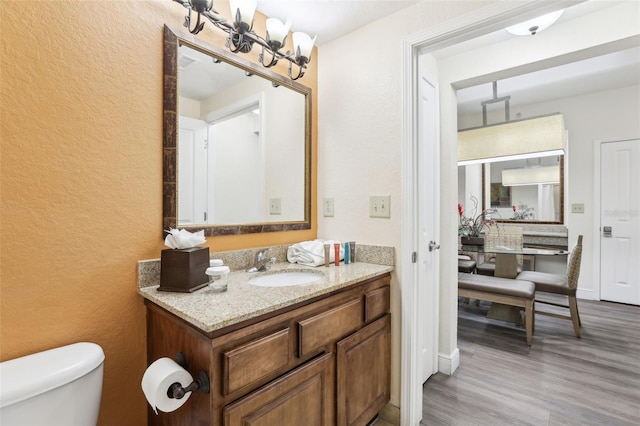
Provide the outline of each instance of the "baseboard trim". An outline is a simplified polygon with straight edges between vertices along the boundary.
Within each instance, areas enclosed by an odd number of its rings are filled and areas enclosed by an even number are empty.
[[[457,346],[451,354],[438,353],[438,371],[445,374],[449,375],[453,374],[459,365],[459,351]]]
[[[582,289],[578,288],[576,292],[576,296],[578,299],[595,300],[600,300],[599,296],[595,290],[589,289]]]
[[[391,403],[387,403],[380,411],[378,414],[380,418],[381,418],[387,422],[392,424],[395,426],[400,426],[400,408],[395,406]]]

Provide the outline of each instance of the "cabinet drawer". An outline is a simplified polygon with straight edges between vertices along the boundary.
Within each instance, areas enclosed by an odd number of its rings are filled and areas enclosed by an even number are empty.
[[[290,357],[289,350],[290,328],[285,328],[269,335],[246,343],[229,351],[224,351],[223,360],[224,393],[228,394],[256,381],[288,364]]]
[[[368,322],[381,316],[389,312],[390,308],[390,288],[386,286],[365,294],[365,322]]]
[[[299,425],[310,426],[335,426],[333,395],[333,354],[326,354],[315,359],[285,375],[271,382],[254,392],[227,406],[223,410],[223,426],[229,426]]]
[[[361,325],[363,321],[363,303],[360,297],[328,311],[298,322],[298,356],[303,357],[311,353],[331,341],[339,339],[358,329]]]

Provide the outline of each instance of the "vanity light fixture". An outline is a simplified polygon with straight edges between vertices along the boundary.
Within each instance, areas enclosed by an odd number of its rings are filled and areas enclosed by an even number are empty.
[[[283,23],[275,18],[266,19],[266,37],[259,36],[253,30],[253,22],[258,0],[230,0],[230,9],[234,20],[230,22],[223,18],[219,14],[213,7],[213,0],[173,0],[189,10],[184,25],[190,33],[196,35],[203,29],[205,24],[202,20],[202,15],[206,18],[216,27],[224,31],[228,34],[226,45],[232,53],[249,53],[256,43],[262,47],[259,59],[262,66],[269,68],[275,65],[281,58],[289,61],[288,75],[293,81],[302,77],[311,58],[311,54],[316,38],[301,32],[293,32],[293,51],[282,52],[280,49],[285,45],[288,33],[291,26],[291,19]],[[196,20],[193,24],[192,12],[196,13]],[[297,65],[297,73],[293,72],[293,65]]]
[[[505,28],[508,32],[514,35],[533,35],[553,25],[560,17],[564,11],[564,9],[552,12],[512,26]]]

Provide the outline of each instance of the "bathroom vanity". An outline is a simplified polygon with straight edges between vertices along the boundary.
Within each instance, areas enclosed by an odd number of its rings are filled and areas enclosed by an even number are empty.
[[[154,287],[139,289],[147,309],[147,344],[148,364],[161,357],[173,357],[181,351],[187,360],[186,368],[195,378],[201,369],[210,375],[210,393],[194,392],[184,406],[173,412],[156,414],[149,408],[149,425],[296,425],[366,425],[390,399],[390,272],[393,267],[361,263],[337,267],[315,268],[323,277],[318,283],[300,286],[263,288],[249,285],[250,274],[243,272],[231,272],[227,293],[212,293],[205,288],[192,294],[162,293]],[[295,270],[295,265],[283,264],[273,270]]]

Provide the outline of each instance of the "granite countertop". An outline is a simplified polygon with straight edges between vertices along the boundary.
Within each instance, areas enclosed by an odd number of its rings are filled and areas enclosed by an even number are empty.
[[[358,262],[345,265],[325,267],[309,267],[283,262],[270,266],[267,272],[251,273],[240,271],[230,272],[228,280],[228,290],[220,294],[210,290],[208,286],[191,293],[164,292],[157,290],[158,285],[138,288],[138,293],[146,299],[160,306],[207,333],[314,298],[394,270],[393,266]],[[247,281],[256,276],[279,272],[281,271],[301,271],[318,273],[321,277],[321,281],[312,284],[282,287],[263,287],[251,285]]]

